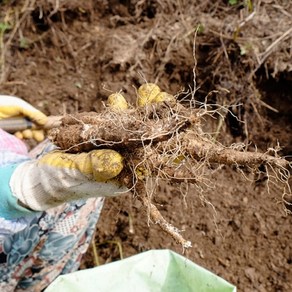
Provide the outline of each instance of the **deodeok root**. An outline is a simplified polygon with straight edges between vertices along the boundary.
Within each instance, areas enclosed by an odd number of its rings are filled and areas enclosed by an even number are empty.
[[[124,156],[124,168],[118,179],[135,193],[137,197],[147,209],[151,220],[159,226],[185,248],[191,247],[191,243],[183,238],[177,229],[166,221],[146,194],[146,178],[162,179],[169,183],[197,183],[197,165],[204,163],[208,165],[215,163],[222,165],[246,166],[252,169],[256,169],[260,166],[264,165],[271,168],[277,180],[282,183],[286,184],[290,176],[290,163],[282,158],[256,152],[241,151],[223,146],[210,140],[208,136],[204,134],[200,126],[201,109],[187,108],[174,101],[165,101],[137,108],[125,109],[123,111],[107,108],[101,113],[86,113],[63,116],[62,125],[51,130],[49,134],[50,139],[64,151],[75,153],[87,151],[94,149],[114,149]]]

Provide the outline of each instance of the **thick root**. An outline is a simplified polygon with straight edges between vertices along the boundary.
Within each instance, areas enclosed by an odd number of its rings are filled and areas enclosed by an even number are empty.
[[[174,133],[178,133],[184,130],[198,120],[193,112],[187,111],[177,103],[175,106],[175,110],[170,112],[171,104],[164,102],[137,109],[132,109],[120,111],[109,110],[99,114],[91,112],[73,115],[68,115],[63,117],[61,126],[50,131],[49,136],[54,143],[62,149],[72,152],[79,152],[88,151],[98,148],[127,149],[134,149],[143,145],[164,141],[169,139]]]
[[[261,165],[269,165],[273,167],[285,169],[289,168],[289,161],[279,157],[276,157],[263,153],[244,151],[240,151],[230,148],[215,144],[208,140],[198,136],[193,133],[189,133],[184,136],[184,141],[185,147],[190,155],[198,160],[205,159],[212,163],[217,163],[227,165],[236,165],[253,167],[255,166],[257,167]]]

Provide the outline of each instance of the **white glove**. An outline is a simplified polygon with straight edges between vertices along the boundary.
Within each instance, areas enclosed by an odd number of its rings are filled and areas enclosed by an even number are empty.
[[[127,189],[113,179],[120,173],[123,167],[123,159],[120,154],[112,150],[94,150],[88,153],[74,154],[69,154],[58,151],[51,152],[36,160],[32,160],[24,162],[17,166],[10,179],[10,185],[12,194],[20,200],[24,206],[37,211],[41,211],[61,204],[65,202],[92,197],[99,197],[114,196],[126,191]]]

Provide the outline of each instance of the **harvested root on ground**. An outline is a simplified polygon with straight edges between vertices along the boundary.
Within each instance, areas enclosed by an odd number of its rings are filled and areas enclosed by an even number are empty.
[[[154,103],[146,106],[121,110],[107,108],[101,113],[85,113],[65,116],[60,127],[52,129],[50,133],[51,140],[63,150],[75,153],[100,148],[107,148],[117,150],[124,158],[124,168],[118,179],[137,195],[141,202],[148,210],[150,219],[159,226],[185,248],[191,247],[191,243],[185,240],[177,229],[167,222],[162,216],[147,194],[146,180],[150,178],[154,180],[162,179],[170,183],[186,183],[197,184],[201,178],[198,172],[202,165],[207,166],[214,163],[222,165],[246,166],[255,171],[263,165],[271,169],[275,179],[289,188],[287,182],[289,175],[290,163],[283,158],[256,152],[239,151],[230,147],[225,147],[216,142],[211,141],[208,135],[204,134],[200,125],[201,118],[204,113],[202,109],[186,107],[172,99],[164,102]]]

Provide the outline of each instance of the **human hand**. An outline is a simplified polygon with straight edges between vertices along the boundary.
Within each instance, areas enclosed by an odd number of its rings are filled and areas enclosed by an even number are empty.
[[[39,159],[27,161],[20,164],[5,171],[11,175],[5,174],[7,178],[7,183],[10,187],[2,198],[14,198],[10,210],[2,208],[2,213],[6,213],[6,217],[18,217],[30,211],[42,211],[66,202],[93,197],[104,197],[117,195],[127,191],[126,187],[122,186],[115,178],[123,169],[123,157],[114,150],[106,149],[92,151],[87,153],[71,154],[56,150],[46,154]],[[154,92],[152,83],[141,87],[138,91],[138,105],[143,106],[149,103],[157,102],[170,99],[170,95],[158,92]],[[109,97],[108,104],[112,109],[122,111],[127,108],[127,103],[121,94],[114,94]]]
[[[123,159],[121,155],[114,150],[94,150],[88,153],[72,154],[65,153],[61,151],[54,151],[46,154],[41,158],[24,162],[17,166],[13,172],[10,179],[11,193],[20,201],[22,206],[35,211],[42,211],[59,205],[63,203],[80,199],[86,199],[90,197],[102,197],[113,196],[126,191],[126,189],[114,179],[121,171],[123,167]]]
[[[0,189],[0,216],[9,219],[15,218],[31,214],[36,211],[42,211],[61,204],[65,202],[92,197],[103,197],[115,195],[126,191],[126,188],[113,179],[118,175],[123,167],[123,159],[121,155],[115,151],[111,150],[94,150],[88,153],[74,154],[70,154],[56,150],[42,156],[38,159],[28,160],[23,162],[23,155],[21,161],[16,159],[7,165],[0,158],[0,177],[2,178]],[[28,116],[32,119],[41,124],[46,123],[46,116],[33,107],[17,98],[1,96],[0,103],[0,118],[22,115]],[[9,153],[16,153],[17,150],[12,147],[18,139],[6,133],[0,131],[1,142],[9,139],[9,143],[3,143],[2,148]],[[121,98],[115,101],[111,101],[113,108],[118,108]],[[123,101],[123,108],[125,108],[125,101]]]
[[[23,100],[17,97],[4,95],[0,95],[0,119],[6,118],[19,117],[25,117],[32,121],[36,123],[36,125],[43,126],[47,121],[47,116],[40,111],[35,108],[31,105]],[[21,132],[16,132],[15,134],[18,138],[22,139],[27,138],[32,138],[39,142],[43,141],[45,137],[43,130],[28,129]]]

